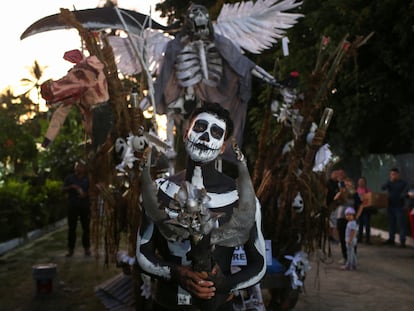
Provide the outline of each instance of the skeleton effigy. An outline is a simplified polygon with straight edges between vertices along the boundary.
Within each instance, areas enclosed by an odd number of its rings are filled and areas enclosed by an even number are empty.
[[[251,95],[251,82],[252,76],[256,77],[273,86],[282,87],[275,78],[245,56],[243,52],[259,53],[265,49],[270,47],[283,37],[286,30],[292,27],[302,15],[297,13],[288,13],[284,12],[298,7],[302,3],[291,0],[285,1],[266,0],[254,2],[250,1],[224,5],[216,21],[212,21],[207,10],[204,6],[193,4],[188,8],[181,30],[173,37],[164,37],[154,34],[149,36],[149,43],[151,47],[151,52],[156,51],[163,53],[161,66],[157,72],[154,88],[154,112],[172,115],[178,113],[187,117],[192,110],[204,101],[217,102],[230,111],[233,117],[235,125],[235,136],[239,145],[242,145],[242,138],[246,115],[247,105]],[[117,37],[110,37],[109,39],[117,56],[117,64],[119,68],[131,71],[130,61],[133,50],[130,40]],[[142,101],[141,108],[146,109],[151,102],[148,98]],[[146,57],[152,59],[161,59],[160,55],[151,54]],[[173,124],[169,123],[168,133],[172,133]],[[174,117],[170,116],[169,120],[173,123]]]

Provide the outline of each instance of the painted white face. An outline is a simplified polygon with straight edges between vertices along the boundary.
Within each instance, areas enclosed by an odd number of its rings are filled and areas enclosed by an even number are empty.
[[[191,126],[188,131],[185,143],[186,150],[193,161],[204,163],[215,160],[220,153],[224,143],[224,139],[226,128],[225,120],[218,119],[215,115],[204,112],[198,115],[193,121]]]

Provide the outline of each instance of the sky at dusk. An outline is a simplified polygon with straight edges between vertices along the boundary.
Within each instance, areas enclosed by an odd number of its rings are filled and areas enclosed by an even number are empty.
[[[2,42],[1,46],[0,69],[0,91],[4,91],[5,88],[10,87],[18,94],[23,92],[27,89],[20,87],[20,80],[23,78],[31,78],[30,69],[36,59],[40,66],[45,67],[44,74],[45,78],[57,79],[64,75],[73,65],[62,58],[65,51],[78,48],[80,47],[80,38],[76,30],[60,30],[50,31],[34,35],[20,41],[20,35],[34,22],[46,16],[60,13],[60,8],[75,9],[84,9],[95,8],[106,1],[92,0],[44,0],[38,1],[16,0],[2,2],[0,13],[1,36]],[[155,3],[162,2],[159,0],[118,0],[118,6],[121,8],[132,9],[148,15],[152,6],[152,18],[161,23],[166,24],[158,18],[159,12],[155,12]]]

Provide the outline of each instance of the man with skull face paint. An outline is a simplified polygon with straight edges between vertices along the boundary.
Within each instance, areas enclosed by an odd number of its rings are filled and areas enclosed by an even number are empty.
[[[264,275],[266,266],[264,240],[261,231],[261,222],[260,207],[256,199],[255,223],[249,232],[249,237],[243,246],[247,260],[247,265],[241,267],[241,271],[231,274],[231,264],[234,248],[216,245],[212,249],[212,254],[214,266],[211,272],[206,271],[200,272],[192,270],[190,261],[188,257],[191,247],[188,239],[172,242],[163,237],[155,223],[145,216],[138,234],[137,249],[137,260],[142,270],[157,279],[157,288],[154,299],[154,310],[199,310],[196,301],[211,300],[219,301],[211,310],[232,311],[232,291],[248,287],[258,283]],[[187,169],[169,178],[158,181],[158,199],[161,207],[167,209],[176,196],[182,182],[187,181],[201,185],[206,191],[210,198],[208,210],[223,214],[223,217],[218,218],[216,226],[220,226],[229,221],[234,208],[238,207],[239,198],[234,179],[216,170],[215,161],[220,154],[224,151],[225,141],[232,133],[232,122],[228,112],[218,104],[205,103],[202,107],[196,109],[190,119],[190,125],[184,137],[186,150],[189,155]],[[195,178],[195,172],[201,168],[201,177]]]

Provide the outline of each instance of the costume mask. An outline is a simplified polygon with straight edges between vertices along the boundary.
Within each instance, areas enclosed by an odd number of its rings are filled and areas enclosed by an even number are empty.
[[[186,31],[193,37],[192,40],[200,40],[204,39],[213,38],[213,29],[209,15],[208,11],[204,6],[198,5],[191,5],[187,12],[185,20]]]
[[[225,121],[218,118],[214,115],[209,113],[203,112],[198,115],[193,121],[191,126],[188,131],[185,141],[186,150],[193,161],[204,163],[212,161],[220,154],[224,142],[224,138],[226,129],[226,125]]]

